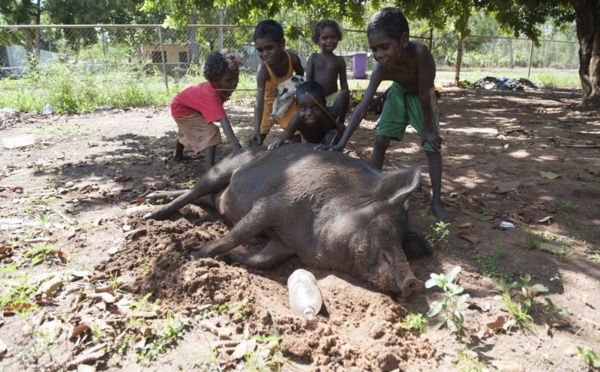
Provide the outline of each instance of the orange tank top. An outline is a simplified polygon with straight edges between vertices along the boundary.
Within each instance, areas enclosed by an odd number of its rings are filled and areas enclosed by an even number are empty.
[[[276,99],[277,95],[277,88],[278,84],[290,78],[293,74],[293,70],[292,66],[291,57],[289,53],[286,50],[285,52],[288,58],[288,63],[289,67],[286,75],[280,77],[276,76],[267,64],[263,62],[269,73],[270,79],[265,82],[265,99],[268,103],[272,103]]]

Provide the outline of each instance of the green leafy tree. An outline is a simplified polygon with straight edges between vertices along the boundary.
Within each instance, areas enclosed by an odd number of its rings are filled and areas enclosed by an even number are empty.
[[[0,23],[20,25],[35,24],[40,24],[42,11],[41,0],[32,1],[30,0],[23,0],[19,1],[15,0],[0,0]],[[26,29],[22,29],[22,36],[14,33],[5,33],[2,37],[7,36],[6,39],[14,42],[23,39],[25,40],[26,50],[30,53],[34,53],[34,39],[35,37],[37,47],[35,49],[36,53],[40,48],[39,43],[40,35],[39,31],[34,33],[32,29],[24,28]]]

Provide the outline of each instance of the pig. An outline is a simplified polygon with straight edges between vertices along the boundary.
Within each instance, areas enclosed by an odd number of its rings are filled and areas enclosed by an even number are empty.
[[[424,238],[408,230],[407,198],[420,182],[421,167],[417,166],[385,174],[371,168],[360,160],[339,152],[315,151],[313,144],[290,144],[269,151],[261,146],[248,147],[222,160],[197,180],[193,188],[168,204],[143,217],[163,220],[181,207],[202,197],[210,200],[218,212],[234,224],[232,230],[219,239],[207,243],[199,248],[198,257],[212,257],[223,254],[259,235],[265,235],[270,239],[262,250],[244,257],[235,257],[242,263],[255,269],[270,269],[296,254],[305,265],[319,269],[344,272],[365,282],[377,289],[406,297],[423,288],[423,283],[415,277],[406,257],[432,254]]]

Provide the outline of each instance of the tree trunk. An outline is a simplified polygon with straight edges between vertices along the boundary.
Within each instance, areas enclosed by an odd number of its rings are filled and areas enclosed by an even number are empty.
[[[460,73],[462,61],[463,45],[464,36],[464,32],[460,32],[459,37],[457,55],[456,61],[455,80],[455,86],[459,86],[460,77]]]
[[[600,110],[600,7],[597,0],[570,0],[576,12],[576,21],[577,35],[580,47],[579,52],[580,67],[579,72],[582,88],[582,100],[580,108],[591,110]]]
[[[188,61],[196,65],[200,65],[199,59],[199,55],[198,46],[196,39],[196,30],[198,29],[192,27],[188,27]],[[196,24],[197,20],[195,8],[192,9],[190,16],[190,24]]]

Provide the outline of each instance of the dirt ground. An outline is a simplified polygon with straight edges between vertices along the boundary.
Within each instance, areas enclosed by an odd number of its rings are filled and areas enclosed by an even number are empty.
[[[462,269],[456,280],[470,297],[459,310],[465,318],[461,337],[447,327],[434,328],[440,317],[426,318],[431,303],[446,298],[437,286],[402,299],[372,290],[345,274],[313,270],[325,303],[314,322],[306,323],[288,308],[287,277],[303,264],[295,258],[268,272],[208,259],[190,260],[189,249],[225,234],[232,226],[214,213],[189,205],[167,221],[146,221],[126,211],[134,207],[146,208],[143,197],[153,190],[187,189],[204,169],[201,155],[184,164],[171,161],[177,132],[167,107],[103,111],[79,116],[0,112],[0,136],[4,144],[0,157],[0,281],[0,370],[204,370],[408,370],[587,371],[600,347],[600,116],[574,110],[581,97],[579,91],[541,90],[506,92],[444,88],[440,102],[444,165],[443,201],[454,218],[449,225],[437,225],[429,209],[430,183],[425,170],[421,188],[411,196],[411,227],[435,243],[433,256],[410,261],[417,277],[424,281],[459,265]],[[522,284],[527,274],[531,285],[543,284],[549,291],[536,293],[513,288],[512,303],[519,303],[519,294],[533,298],[528,314],[533,322],[528,330],[513,321],[505,304],[494,291],[501,280]],[[428,168],[417,134],[410,129],[404,141],[391,143],[384,172],[418,163]],[[352,138],[347,154],[370,159],[377,116],[368,116]],[[226,106],[239,139],[244,141],[252,131],[252,101],[231,100]],[[409,328],[407,314],[422,314],[428,321],[425,333]],[[231,153],[229,144],[218,146],[218,159]],[[31,140],[33,134],[34,144],[10,149],[16,142]]]

